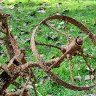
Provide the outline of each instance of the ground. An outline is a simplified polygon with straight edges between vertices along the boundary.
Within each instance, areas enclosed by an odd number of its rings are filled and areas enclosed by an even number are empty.
[[[6,13],[10,14],[9,21],[10,30],[15,37],[21,49],[25,49],[26,57],[27,61],[36,61],[36,60],[30,48],[30,37],[31,39],[33,29],[36,27],[41,20],[47,17],[55,14],[59,14],[69,16],[77,20],[82,23],[95,34],[96,34],[96,1],[94,0],[50,0],[14,0],[10,2],[9,2],[6,0],[5,1],[2,5],[2,10],[5,14]],[[37,82],[36,87],[37,85],[37,91],[39,95],[40,96],[83,96],[89,94],[96,94],[96,88],[91,89],[93,90],[87,91],[74,91],[70,90],[58,85],[51,80],[47,77],[42,85],[42,78],[46,76],[47,76],[42,70],[38,69],[33,69],[35,73],[37,78]],[[64,43],[66,43],[64,38],[63,37],[63,41],[61,37],[62,42],[58,38],[59,38],[63,35],[61,35],[55,40],[51,40],[47,38],[54,36],[53,35],[53,32],[55,32],[46,27],[42,26],[41,29],[42,32],[37,36],[36,40],[44,43],[60,44],[58,45],[62,46],[66,45],[62,43],[64,40]],[[59,75],[62,79],[68,82],[70,82],[70,76],[68,68],[68,62],[66,59],[61,66],[60,68],[56,69],[55,69],[52,71]],[[54,49],[39,47],[38,48],[40,53],[44,60],[46,60],[54,57],[55,56],[60,56],[59,51],[58,51]],[[81,69],[81,75],[84,73],[88,74],[87,73],[85,69],[85,63],[81,61],[82,62],[78,62],[78,58],[79,59],[81,58],[76,57],[72,62],[74,68],[73,71],[75,75],[78,75],[78,70],[76,70],[77,67],[75,66],[79,65]],[[8,58],[6,50],[4,46],[1,46],[0,49],[1,49],[0,62],[2,64],[8,62]],[[96,47],[93,47],[94,45],[90,43],[90,47],[89,44],[85,43],[86,46],[85,49],[89,48],[86,52],[92,53],[95,57],[96,55]],[[79,30],[74,27],[73,26],[71,31],[74,32]],[[93,65],[94,66],[96,61],[95,60],[91,61],[89,60]],[[10,85],[9,90],[13,90],[14,86]],[[72,36],[75,37],[77,33],[72,33]],[[22,80],[21,79],[18,81],[22,83]],[[29,91],[33,94],[33,90]],[[81,81],[81,84],[83,84],[83,81]],[[96,69],[96,65],[94,68]],[[87,81],[86,84],[88,83]]]

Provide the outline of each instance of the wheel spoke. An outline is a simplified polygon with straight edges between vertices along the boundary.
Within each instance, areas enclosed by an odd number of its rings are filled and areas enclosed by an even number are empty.
[[[60,65],[66,57],[66,53],[62,55],[59,60],[56,61],[56,63],[50,66],[49,69],[50,70],[55,67],[60,66]]]
[[[70,75],[73,85],[74,83],[74,78],[72,72],[72,62],[73,61],[69,60],[69,67]]]
[[[36,45],[47,46],[56,48],[62,51],[63,53],[67,51],[66,50],[65,48],[61,48],[61,47],[50,44],[48,44],[36,42]]]
[[[71,39],[70,38],[69,30],[68,32],[67,27],[68,21],[65,20],[64,25],[65,23],[64,30],[66,33],[67,42],[70,43]]]
[[[96,57],[94,56],[89,55],[87,54],[88,55],[83,54],[86,58],[90,58],[96,60]],[[83,56],[80,54],[75,54],[78,56]]]
[[[91,66],[88,62],[85,55],[82,53],[82,56],[85,61],[85,62],[89,69],[92,73],[92,74],[94,77],[95,79],[96,77],[96,75],[95,75]]]
[[[89,35],[85,35],[87,36],[83,37],[83,41],[85,41],[85,39],[89,38]]]
[[[66,37],[67,37],[67,34],[64,33],[56,28],[49,23],[51,22],[46,21],[44,24],[56,31],[62,34]]]

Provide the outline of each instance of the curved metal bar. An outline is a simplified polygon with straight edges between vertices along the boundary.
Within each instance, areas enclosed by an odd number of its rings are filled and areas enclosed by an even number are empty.
[[[55,19],[63,20],[69,22],[74,25],[78,27],[87,34],[89,35],[89,37],[94,44],[96,45],[96,39],[93,33],[88,29],[86,28],[88,27],[86,27],[81,23],[74,19],[68,16],[58,15],[54,15],[52,16],[51,16],[41,21],[40,23],[41,25],[41,23],[46,24],[46,21],[50,20]]]

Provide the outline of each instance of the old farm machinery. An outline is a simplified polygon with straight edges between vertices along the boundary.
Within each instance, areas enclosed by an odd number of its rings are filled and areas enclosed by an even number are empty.
[[[0,22],[1,30],[0,30],[4,36],[5,37],[1,38],[0,37],[1,43],[5,45],[9,55],[10,59],[9,63],[5,65],[1,64],[0,67],[0,96],[31,96],[29,92],[30,88],[27,87],[30,81],[33,88],[35,96],[39,95],[37,93],[35,83],[36,85],[36,78],[33,70],[32,69],[37,67],[43,70],[50,78],[52,80],[56,83],[69,89],[74,90],[82,91],[83,90],[88,90],[96,86],[96,72],[95,74],[96,67],[96,63],[95,65],[96,60],[96,56],[93,54],[96,47],[96,35],[94,34],[89,30],[81,23],[72,18],[67,16],[57,15],[51,16],[41,21],[32,32],[32,37],[30,41],[31,48],[33,53],[36,58],[37,62],[27,62],[25,58],[25,53],[19,47],[14,37],[11,33],[8,24],[8,14],[0,14]],[[18,88],[13,92],[8,92],[7,90],[11,83],[12,84]],[[21,84],[15,80],[19,78],[24,78],[24,80],[23,84]],[[75,78],[77,77],[74,75],[79,75],[80,78]],[[41,37],[44,42],[40,42],[41,40],[40,41]],[[65,77],[61,76],[61,73],[64,74]],[[89,78],[85,78],[87,74],[88,77],[89,75]],[[66,80],[66,81],[63,80],[67,79]]]

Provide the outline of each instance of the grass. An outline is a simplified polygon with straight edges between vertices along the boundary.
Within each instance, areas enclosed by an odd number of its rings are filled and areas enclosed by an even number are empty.
[[[31,36],[32,31],[39,22],[43,19],[51,15],[58,13],[60,14],[69,16],[81,22],[86,26],[95,34],[96,34],[96,1],[94,0],[83,0],[85,1],[79,0],[31,0],[14,0],[10,2],[9,2],[6,0],[5,1],[3,4],[3,11],[6,13],[10,14],[9,20],[9,24],[11,29],[12,35],[13,33],[18,43],[20,47],[20,48],[24,48],[26,53],[26,57],[27,61],[36,61],[36,59],[33,54],[30,48],[30,44],[28,40],[32,37]],[[38,79],[37,85],[37,89],[39,96],[48,96],[48,94],[51,94],[53,96],[84,96],[84,95],[92,93],[92,94],[96,94],[96,88],[93,89],[89,91],[83,91],[81,92],[77,91],[73,91],[65,88],[56,84],[50,80],[51,79],[46,80],[44,84],[40,84],[40,80],[46,75],[41,69],[33,69],[35,74]],[[58,34],[54,31],[42,25],[41,28],[40,34],[37,34],[36,40],[40,42],[52,44],[62,46],[66,44],[66,40],[65,37],[60,34]],[[52,71],[59,76],[59,77],[68,82],[71,82],[68,67],[68,62],[66,59],[59,68],[53,69]],[[44,61],[49,60],[53,57],[56,57],[61,55],[60,51],[57,50],[53,48],[51,49],[47,47],[41,47],[38,46],[39,53],[42,55]],[[80,60],[84,60],[82,58],[78,57],[74,57],[72,63],[74,68],[73,71],[74,75],[76,76],[78,75],[78,71],[76,66],[79,66],[81,70],[80,71],[80,75],[84,76],[84,74],[86,75],[89,73],[85,70],[86,68],[85,64],[84,62],[80,62]],[[89,43],[86,43],[90,40],[88,39],[87,39],[84,44],[83,46],[86,51],[85,53],[88,53],[93,55],[96,56],[96,47],[92,44],[91,43],[89,47]],[[4,54],[0,56],[0,63],[5,64],[8,60],[7,52],[4,46],[0,46],[1,52],[2,50]],[[70,29],[70,33],[73,37],[77,37],[80,30],[77,28],[69,24],[68,27]],[[52,40],[48,40],[48,36],[52,37],[55,33],[58,37],[56,41]],[[89,60],[89,61],[94,67],[96,70],[96,61],[94,60]],[[45,9],[45,13],[41,13],[37,12],[40,8],[44,8]],[[82,81],[83,82],[77,82],[77,86],[80,83],[82,83],[79,85],[87,84],[87,83],[90,84],[90,82],[85,82],[85,83]],[[11,85],[9,89],[9,90],[13,90],[14,86]],[[41,5],[39,4],[43,2],[48,2],[45,4]],[[61,4],[59,8],[58,6],[58,3],[60,3],[61,1],[62,5]],[[57,28],[60,24],[60,21],[56,26]],[[32,96],[33,96],[34,93],[31,89]],[[80,37],[84,36],[81,34],[79,34]],[[56,23],[58,21],[53,21],[54,24],[54,22]]]

